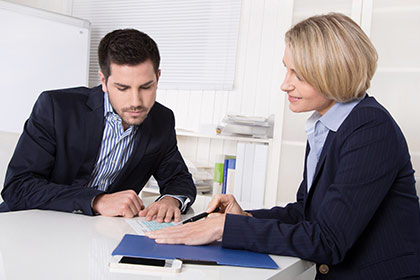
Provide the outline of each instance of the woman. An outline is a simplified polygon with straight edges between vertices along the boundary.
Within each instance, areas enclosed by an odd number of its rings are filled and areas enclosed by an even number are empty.
[[[293,112],[315,111],[307,121],[306,130],[308,139],[303,180],[297,194],[297,202],[267,210],[243,211],[232,195],[216,195],[209,206],[208,212],[220,206],[224,214],[212,215],[205,220],[153,232],[148,235],[159,243],[205,244],[222,238],[222,246],[281,255],[294,256],[317,263],[317,279],[420,279],[420,223],[418,198],[416,194],[414,175],[406,142],[400,129],[389,113],[372,97],[365,94],[376,69],[377,55],[375,48],[359,26],[347,16],[335,14],[311,17],[297,24],[286,33],[286,47],[283,60],[287,73],[281,88],[288,94],[289,106]]]

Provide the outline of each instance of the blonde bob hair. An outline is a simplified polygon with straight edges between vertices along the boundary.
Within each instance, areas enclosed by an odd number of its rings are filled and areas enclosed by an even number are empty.
[[[342,14],[336,13],[331,13],[326,15],[316,16],[311,17],[297,24],[286,33],[286,41],[294,63],[296,73],[305,81],[315,88],[321,94],[328,99],[334,100],[338,102],[346,102],[363,96],[366,91],[370,86],[370,82],[376,70],[378,56],[375,48],[367,36],[357,24],[350,18]]]

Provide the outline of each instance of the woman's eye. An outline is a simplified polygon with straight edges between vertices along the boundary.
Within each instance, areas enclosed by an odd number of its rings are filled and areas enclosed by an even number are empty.
[[[294,70],[293,73],[299,81],[304,81],[302,77],[300,77]]]

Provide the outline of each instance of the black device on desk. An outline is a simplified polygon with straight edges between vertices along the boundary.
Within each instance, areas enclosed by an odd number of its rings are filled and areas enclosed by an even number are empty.
[[[180,259],[166,259],[144,258],[137,257],[119,256],[114,256],[112,260],[110,261],[109,265],[111,272],[134,271],[148,271],[169,272],[176,273],[181,271],[183,263]]]
[[[164,267],[164,266],[168,266],[168,263],[163,259],[149,259],[143,258],[129,257],[125,257],[125,256],[120,259],[119,263],[129,264],[140,265],[150,265]]]

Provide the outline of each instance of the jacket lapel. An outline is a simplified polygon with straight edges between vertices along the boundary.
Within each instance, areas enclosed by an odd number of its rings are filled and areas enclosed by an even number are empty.
[[[304,187],[304,197],[306,200],[306,198],[308,194],[307,188],[308,190],[307,183],[307,160],[310,150],[310,146],[308,140],[306,144],[306,149],[304,163],[304,171],[303,176],[304,180],[306,183]]]
[[[84,130],[84,142],[86,149],[85,157],[83,160],[83,164],[78,172],[83,171],[83,174],[88,174],[88,178],[92,172],[98,156],[100,149],[101,145],[104,126],[104,101],[103,103],[104,94],[102,91],[100,86],[92,89],[86,104],[89,109],[87,110],[86,114]]]
[[[316,166],[316,167],[313,180],[312,185],[309,191],[308,196],[312,193],[316,187],[319,175],[320,174],[324,164],[326,157],[331,145],[331,143],[335,136],[335,132],[331,131],[330,131],[324,144],[323,147],[320,157]]]

